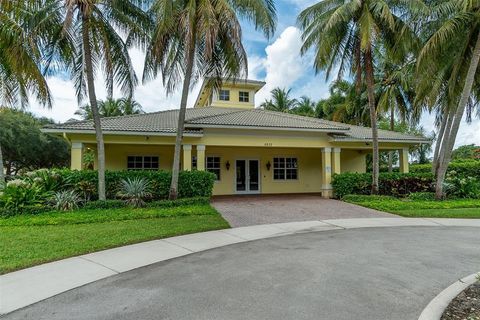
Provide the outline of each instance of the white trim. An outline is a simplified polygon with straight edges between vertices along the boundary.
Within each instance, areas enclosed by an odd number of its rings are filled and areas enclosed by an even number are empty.
[[[341,148],[337,147],[333,148],[332,149],[332,153],[341,153]]]
[[[403,143],[416,143],[425,144],[432,143],[432,141],[428,139],[423,139],[425,140],[419,139],[397,139],[379,138],[379,142]],[[366,142],[371,143],[373,139],[369,138],[336,138],[332,137],[330,141],[339,142]]]
[[[271,174],[272,182],[275,183],[286,183],[299,182],[300,180],[300,169],[299,171],[300,163],[300,159],[301,158],[296,155],[273,155],[271,158],[272,161],[271,166]],[[297,178],[295,179],[287,179],[286,176],[286,169],[287,171],[286,163],[286,159],[288,158],[293,158],[297,160],[297,169],[296,167],[297,173]],[[275,167],[274,166],[274,158],[283,158],[285,161],[285,169],[284,167],[285,178],[283,179],[275,179],[274,174]]]
[[[192,145],[190,144],[185,144],[182,146],[184,151],[191,151],[192,149]]]
[[[332,148],[328,147],[323,147],[325,148],[321,148],[321,152],[324,153],[330,153],[332,152]]]
[[[200,124],[194,124],[188,123],[188,128],[205,128],[236,129],[255,130],[288,131],[312,132],[324,132],[331,133],[339,131],[342,132],[348,131],[351,129],[345,129],[341,128],[337,129],[313,129],[305,128],[283,127],[273,127],[251,126],[224,125]]]
[[[197,151],[204,151],[206,150],[206,146],[201,144],[200,144],[196,146]]]

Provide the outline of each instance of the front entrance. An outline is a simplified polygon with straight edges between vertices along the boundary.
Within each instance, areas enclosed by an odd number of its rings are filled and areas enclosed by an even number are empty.
[[[260,175],[259,160],[248,159],[243,159],[239,160],[236,160],[236,175],[235,179],[236,183],[236,193],[243,194],[247,194],[260,193]]]

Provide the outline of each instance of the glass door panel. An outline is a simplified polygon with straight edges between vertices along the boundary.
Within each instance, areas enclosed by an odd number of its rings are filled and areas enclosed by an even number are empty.
[[[259,191],[259,161],[257,160],[249,160],[248,172],[249,180],[249,191]]]
[[[236,160],[236,191],[246,191],[247,189],[246,176],[247,178],[246,172],[247,168],[246,167],[246,161],[244,160]]]

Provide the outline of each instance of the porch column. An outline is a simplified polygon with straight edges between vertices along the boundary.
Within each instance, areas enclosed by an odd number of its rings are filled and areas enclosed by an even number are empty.
[[[332,173],[336,174],[340,174],[341,172],[341,159],[340,161],[341,148],[333,148],[332,151]]]
[[[83,157],[84,147],[83,143],[77,142],[72,142],[71,145],[71,169],[74,170],[82,170],[83,168]]]
[[[399,150],[399,168],[401,173],[408,173],[409,171],[409,164],[408,160],[409,150],[408,148],[403,148]]]
[[[206,170],[205,169],[205,145],[198,145],[196,146],[197,154],[197,170],[202,171]]]
[[[331,152],[331,148],[327,147],[323,148],[322,149],[322,197],[327,198],[331,198],[333,191],[332,193],[331,179],[332,173],[331,158],[332,160]]]
[[[191,151],[192,149],[192,145],[188,144],[184,144],[186,145],[183,145],[183,170],[187,171],[191,171],[192,167],[192,155]]]

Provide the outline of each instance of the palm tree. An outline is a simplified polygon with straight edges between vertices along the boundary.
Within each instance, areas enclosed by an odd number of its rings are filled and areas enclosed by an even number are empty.
[[[109,98],[105,100],[101,100],[97,101],[100,117],[108,117],[130,115],[135,114],[139,114],[143,113],[142,107],[139,103],[134,100],[130,98],[126,98],[116,99]],[[93,116],[91,107],[89,104],[85,104],[78,109],[74,114],[81,116],[85,120],[89,120],[93,119]]]
[[[355,75],[356,84],[359,89],[362,84],[364,76],[366,85],[372,132],[373,157],[372,188],[372,194],[378,193],[379,158],[377,118],[377,108],[375,96],[374,59],[374,50],[379,50],[381,46],[388,50],[401,52],[398,44],[407,43],[412,34],[397,14],[404,12],[406,8],[413,7],[418,8],[424,5],[420,0],[395,1],[383,0],[323,0],[309,7],[300,13],[298,22],[303,31],[302,37],[303,41],[301,53],[305,54],[311,48],[315,49],[314,67],[316,71],[325,70],[327,79],[334,68],[338,66],[338,77],[341,78],[346,70]]]
[[[45,79],[39,66],[42,55],[39,44],[40,40],[39,34],[42,35],[40,31],[45,30],[46,25],[41,19],[41,5],[35,2],[17,1],[0,1],[0,53],[0,104],[9,107],[25,108],[28,104],[29,100],[29,94],[33,94],[36,99],[45,106],[51,107],[51,98],[49,89]],[[5,182],[2,149],[0,145],[0,186]]]
[[[263,102],[260,107],[266,110],[281,112],[290,112],[294,108],[297,103],[297,100],[290,97],[291,89],[286,90],[285,88],[277,88],[272,89],[271,94],[272,98]]]
[[[413,74],[414,76],[415,61],[411,60],[407,60],[401,64],[393,64],[390,59],[383,54],[379,59],[380,60],[379,67],[380,72],[377,76],[379,81],[377,82],[378,86],[377,92],[379,96],[378,105],[377,109],[389,114],[390,125],[389,130],[394,131],[395,127],[395,116],[397,115],[402,123],[410,121],[414,124],[418,123],[420,113],[414,113],[412,107],[415,93],[413,85],[414,81]],[[388,171],[393,172],[393,165],[394,151],[388,152]]]
[[[293,113],[298,115],[314,117],[315,115],[315,111],[316,103],[306,96],[302,96],[297,102],[295,106],[291,111]]]
[[[425,75],[420,83],[418,91],[423,92],[428,91],[427,97],[430,97],[431,104],[437,106],[437,110],[444,113],[440,122],[440,133],[438,137],[435,163],[436,187],[436,199],[443,198],[443,187],[445,176],[461,121],[467,108],[472,108],[479,89],[480,75],[477,71],[480,59],[480,0],[449,0],[442,1],[432,9],[433,16],[438,18],[441,25],[428,39],[419,55],[418,64],[419,75]],[[438,97],[442,96],[439,92],[441,88],[447,89],[445,95],[445,101],[438,103]],[[428,86],[427,81],[431,81],[432,77],[438,79]]]
[[[129,56],[127,42],[121,37],[130,34],[128,41],[133,42],[142,29],[149,30],[150,24],[148,17],[140,8],[136,6],[133,0],[65,0],[65,5],[66,11],[63,15],[65,19],[63,24],[62,39],[67,39],[74,44],[74,54],[64,61],[66,66],[75,82],[77,97],[80,102],[88,94],[96,136],[98,164],[98,192],[100,200],[105,200],[105,158],[104,143],[100,120],[101,116],[99,110],[97,101],[94,81],[96,72],[101,66],[109,98],[113,95],[113,88],[116,84],[126,96],[132,97],[134,88],[137,84],[137,79]]]
[[[181,147],[183,136],[186,108],[190,86],[197,80],[204,77],[208,80],[208,84],[218,90],[223,78],[236,78],[246,76],[247,70],[247,61],[246,54],[241,41],[241,30],[239,17],[253,22],[256,28],[262,30],[268,38],[275,29],[276,15],[273,0],[258,0],[254,1],[238,0],[155,0],[150,13],[154,17],[156,24],[147,47],[147,52],[144,70],[144,81],[151,79],[161,72],[164,84],[169,94],[177,87],[183,76],[182,93],[179,113],[170,191],[169,198],[173,199],[177,198],[177,194]]]

